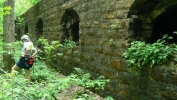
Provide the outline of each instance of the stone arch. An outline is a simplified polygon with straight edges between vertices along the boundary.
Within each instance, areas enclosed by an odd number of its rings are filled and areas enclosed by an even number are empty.
[[[36,37],[38,40],[43,34],[43,21],[41,17],[37,22],[36,25],[35,29]]]
[[[65,39],[69,39],[77,43],[78,45],[79,37],[79,24],[80,20],[78,15],[76,11],[72,8],[68,8],[70,9],[66,9],[61,19],[60,24],[60,29],[62,33],[61,39],[61,43],[65,43],[64,42]]]
[[[160,23],[165,23],[164,19],[165,21],[166,19],[166,23],[172,23],[173,24],[168,26],[177,25],[173,22],[175,22],[175,19],[170,17],[168,14],[171,14],[171,16],[173,11],[175,13],[174,11],[177,5],[177,1],[171,0],[165,1],[167,0],[161,0],[163,1],[157,0],[135,0],[131,6],[129,10],[128,17],[128,18],[132,19],[132,23],[130,23],[130,30],[132,30],[134,31],[134,35],[133,35],[136,40],[141,40],[145,41],[149,43],[152,43],[156,41],[156,40],[161,38],[164,33],[161,32],[163,31],[159,31],[163,28],[164,29],[166,28],[162,27]],[[166,34],[173,33],[170,31],[174,31],[177,29],[170,29],[170,27],[167,27],[169,28],[165,30],[166,32]],[[167,20],[171,20],[171,22],[170,21],[168,22]],[[176,14],[173,15],[173,16],[175,15],[176,17]],[[166,26],[165,24],[164,26]]]
[[[176,6],[177,5],[177,1],[173,0],[167,0],[169,1],[164,0],[160,2],[159,1],[158,5],[156,5],[155,9],[150,13],[151,17],[151,19],[152,21],[158,17],[160,15],[167,11],[169,11],[170,8]]]

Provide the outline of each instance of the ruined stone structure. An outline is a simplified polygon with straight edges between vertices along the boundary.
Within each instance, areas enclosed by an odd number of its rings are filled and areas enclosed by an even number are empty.
[[[99,91],[99,93],[104,93],[105,97],[107,95],[113,96],[115,100],[177,100],[177,81],[176,70],[170,70],[168,67],[156,66],[151,69],[150,74],[146,77],[137,76],[132,73],[127,71],[126,63],[122,56],[123,52],[127,49],[126,44],[134,40],[138,40],[145,41],[149,43],[153,43],[158,39],[162,37],[163,34],[168,34],[173,36],[173,32],[177,30],[177,13],[175,12],[177,8],[177,0],[43,0],[31,8],[25,13],[21,16],[24,18],[24,23],[20,26],[16,26],[16,33],[19,35],[29,32],[34,38],[34,41],[41,37],[47,38],[49,41],[53,40],[57,40],[61,42],[66,38],[69,38],[79,44],[72,50],[65,51],[64,56],[56,58],[51,58],[53,62],[55,62],[52,66],[56,68],[56,69],[60,69],[63,73],[67,74],[73,71],[73,67],[79,67],[90,73],[93,77],[93,78],[98,76],[103,75],[110,79],[110,81],[106,86],[104,91]],[[176,42],[177,39],[174,35],[174,39],[170,42]]]

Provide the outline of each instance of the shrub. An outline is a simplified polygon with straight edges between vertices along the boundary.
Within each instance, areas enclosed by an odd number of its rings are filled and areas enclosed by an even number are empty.
[[[158,41],[152,44],[149,44],[141,41],[137,41],[133,42],[130,44],[130,48],[128,48],[126,52],[122,55],[126,60],[128,64],[128,66],[131,66],[140,67],[144,65],[149,64],[150,66],[151,67],[156,64],[159,64],[167,62],[172,56],[172,52],[173,54],[175,49],[176,51],[176,45],[175,48],[173,48],[174,44],[169,45],[168,42],[169,39],[173,39],[170,37],[167,36],[169,35],[164,35],[162,39],[156,40]]]

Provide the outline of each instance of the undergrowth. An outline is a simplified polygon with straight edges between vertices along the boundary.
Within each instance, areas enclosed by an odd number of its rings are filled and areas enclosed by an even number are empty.
[[[153,67],[155,65],[160,64],[164,64],[171,60],[177,61],[177,56],[176,58],[177,52],[177,45],[173,43],[171,44],[169,44],[169,40],[174,38],[170,36],[167,35],[169,34],[165,34],[162,39],[156,40],[158,41],[152,44],[146,43],[142,41],[136,41],[131,43],[130,46],[124,54],[122,55],[126,60],[129,67],[134,67],[136,69],[142,69],[144,67],[148,66]]]
[[[1,79],[1,88],[0,95],[1,93],[0,99],[7,100],[11,99],[12,100],[22,100],[20,99],[38,100],[42,99],[43,100],[56,100],[56,95],[62,91],[66,90],[72,85],[76,85],[84,87],[84,88],[78,91],[72,96],[73,98],[71,99],[80,100],[96,100],[95,98],[87,94],[86,89],[92,88],[92,87],[96,89],[104,89],[104,86],[107,81],[108,83],[108,80],[103,77],[99,77],[99,78],[95,80],[91,80],[89,74],[84,72],[83,70],[79,69],[80,71],[78,73],[74,73],[64,78],[56,74],[57,73],[55,70],[47,68],[45,65],[41,65],[43,64],[43,62],[37,61],[37,62],[33,68],[31,70],[31,77],[32,81],[30,87],[26,86],[26,80],[23,75],[24,75],[24,71],[20,71],[17,75],[14,76],[9,73],[4,75],[0,77]],[[17,81],[18,83],[18,84],[16,83]],[[78,71],[78,68],[76,68],[77,69]],[[81,73],[82,71],[82,75]]]
[[[65,91],[73,85],[77,85],[82,87],[85,88],[75,92],[73,95],[71,99],[76,100],[95,100],[97,99],[89,95],[86,91],[86,89],[93,88],[96,90],[100,89],[104,89],[105,83],[110,81],[104,78],[106,77],[101,76],[97,79],[93,80],[92,81],[89,74],[84,72],[82,69],[76,68],[74,69],[77,70],[70,75],[64,77],[60,77],[59,72],[56,72],[56,70],[47,67],[47,66],[43,60],[48,59],[51,57],[58,56],[62,56],[62,52],[56,55],[52,55],[52,50],[56,50],[58,47],[62,47],[65,49],[69,49],[73,48],[75,44],[74,43],[67,40],[67,43],[71,43],[64,46],[55,41],[51,42],[52,44],[47,43],[46,39],[39,40],[43,42],[43,46],[45,49],[44,53],[46,54],[45,57],[36,57],[36,60],[31,70],[31,79],[32,81],[30,86],[27,86],[26,83],[27,80],[24,77],[24,73],[23,69],[17,72],[16,75],[9,73],[1,74],[0,78],[1,86],[0,84],[1,89],[0,94],[0,99],[3,100],[55,100],[60,99],[56,97],[61,91]],[[15,43],[7,44],[0,44],[3,45],[14,46],[15,44],[16,49],[8,53],[12,54],[14,58],[17,61],[19,59],[17,55],[20,55],[21,49],[20,49],[22,45],[21,42],[13,42]],[[110,97],[106,97],[105,100],[112,100],[114,99]],[[2,53],[5,51],[1,51],[0,53]],[[48,62],[51,60],[47,60]],[[43,58],[42,60],[40,59]]]

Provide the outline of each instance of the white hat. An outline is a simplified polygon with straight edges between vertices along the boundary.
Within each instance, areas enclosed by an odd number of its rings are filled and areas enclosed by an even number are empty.
[[[23,35],[21,38],[21,40],[24,40],[29,41],[30,39],[28,35]]]

